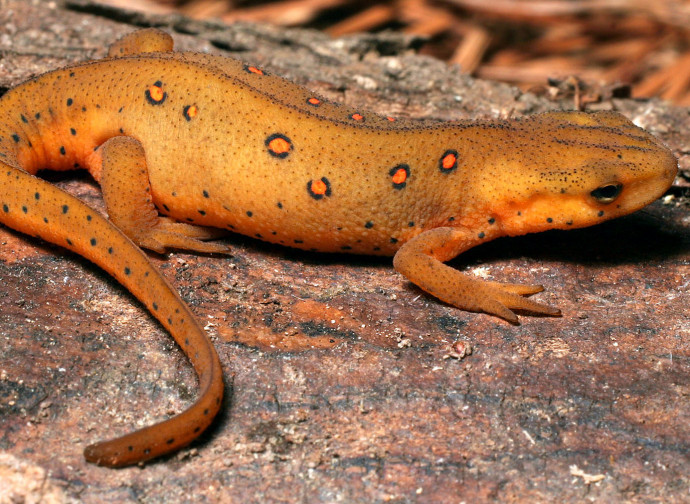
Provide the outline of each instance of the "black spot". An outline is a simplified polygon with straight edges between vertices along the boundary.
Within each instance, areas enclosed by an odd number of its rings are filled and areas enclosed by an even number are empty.
[[[111,254],[113,253],[113,248],[111,247],[108,248],[108,253]]]
[[[488,221],[489,224],[494,224],[495,222],[495,218],[491,217],[493,218],[489,218]]]
[[[9,212],[9,208],[7,204],[3,204],[3,210],[6,214],[7,213]]]
[[[482,239],[485,237],[485,233],[484,232],[480,232],[478,235],[479,238]]]
[[[409,223],[408,221],[408,227],[414,227],[415,224],[414,221],[410,221]]]
[[[169,445],[174,443],[175,441],[175,439],[173,438],[171,438],[167,440],[166,443],[167,444]]]
[[[22,209],[23,213],[27,214],[28,212],[28,208],[26,206],[22,206]]]
[[[36,120],[39,120],[41,116],[41,114],[40,113],[36,113],[35,116],[34,116]]]
[[[158,310],[158,306],[156,302],[153,302],[152,304],[153,310],[157,310],[156,311]]]
[[[95,246],[97,244],[97,240],[95,238],[91,238],[90,240],[90,244],[93,246]]]
[[[454,221],[455,219],[455,217],[451,217],[447,220],[450,222]]]
[[[48,220],[45,216],[43,219],[44,223],[46,223],[47,225],[48,221]]]
[[[13,140],[17,143],[20,141],[20,137],[16,134],[14,132],[11,136]]]
[[[163,208],[168,212],[170,211],[169,207],[165,204],[163,204]]]
[[[552,223],[553,222],[553,218],[550,217],[545,220],[549,223]]]
[[[129,276],[131,273],[131,271],[129,267],[125,267],[124,270],[125,275]]]
[[[604,211],[599,211],[598,214],[599,217],[602,217],[604,215]]]
[[[69,206],[67,205],[63,205],[62,208],[62,213],[65,214],[69,211]]]
[[[65,147],[63,146],[61,146],[59,150],[61,155],[65,155],[66,153]]]
[[[66,240],[67,244],[71,246],[73,245],[72,241],[68,238]]]
[[[66,102],[67,106],[71,106],[73,104],[73,100],[72,98],[68,98]]]
[[[277,202],[277,206],[280,210],[281,209],[283,208],[283,204],[281,202]]]
[[[77,135],[76,134],[76,129],[72,128],[70,128],[70,131],[73,136]]]
[[[87,221],[91,221],[92,219],[92,215],[88,214],[86,217]]]
[[[144,449],[143,453],[146,455],[150,454],[151,450],[150,448],[145,448],[147,449]]]
[[[369,229],[373,228],[374,224],[372,221],[369,221],[365,223],[365,228]]]
[[[209,198],[209,194],[207,190],[203,190],[202,193],[202,194],[205,198]]]
[[[573,225],[573,221],[566,221],[566,225],[570,226]]]
[[[390,243],[392,244],[396,244],[398,241],[399,240],[393,237],[390,238]]]
[[[35,200],[39,200],[40,198],[40,193],[38,192],[37,191],[34,195]]]
[[[203,414],[206,415],[208,415],[209,411],[208,407],[206,410],[205,408]]]
[[[22,122],[27,123],[28,125],[28,120],[26,118],[23,114],[20,114],[20,115]]]
[[[207,213],[203,210],[198,210],[199,213],[203,216],[207,215],[205,214]]]
[[[248,217],[252,217],[253,215],[252,211],[247,211],[246,214]]]
[[[341,246],[341,250],[352,250],[352,248],[353,247],[345,245],[347,246]]]
[[[257,233],[256,232],[255,237],[261,239],[263,238],[261,234]]]
[[[295,239],[294,242],[296,244],[300,244],[304,243],[303,240],[299,239]]]

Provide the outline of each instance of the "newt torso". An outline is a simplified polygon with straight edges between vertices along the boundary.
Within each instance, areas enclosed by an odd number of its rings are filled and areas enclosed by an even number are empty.
[[[559,218],[559,201],[574,197],[579,179],[565,162],[569,156],[577,167],[583,160],[607,157],[614,163],[632,162],[641,156],[639,151],[662,150],[645,137],[618,133],[617,145],[601,143],[595,123],[584,114],[582,124],[547,114],[518,121],[472,121],[427,125],[387,118],[327,102],[301,88],[235,60],[191,53],[161,53],[97,62],[53,72],[8,94],[16,120],[1,135],[7,143],[18,134],[19,160],[32,173],[46,165],[58,170],[84,166],[100,179],[100,165],[94,150],[112,136],[125,135],[138,139],[144,147],[153,198],[159,211],[180,221],[228,229],[268,241],[305,249],[391,255],[406,241],[429,228],[455,224],[473,227],[486,234],[516,234],[512,229],[499,230],[507,219],[516,217],[518,211],[528,212],[528,196],[518,188],[519,181],[530,177],[550,192],[559,182],[565,191],[553,199],[550,227],[561,228],[583,225],[567,214]],[[500,200],[499,184],[517,188],[509,200]],[[545,228],[525,215],[522,227]],[[579,133],[579,144],[564,148],[564,143]],[[556,180],[571,173],[571,181]],[[586,225],[601,219],[592,215]]]

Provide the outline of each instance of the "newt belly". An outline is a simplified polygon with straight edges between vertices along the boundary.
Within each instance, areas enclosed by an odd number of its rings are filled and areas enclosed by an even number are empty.
[[[86,448],[87,461],[112,466],[129,465],[176,450],[194,440],[210,423],[220,407],[223,390],[221,367],[215,350],[183,301],[152,266],[139,246],[160,252],[172,247],[204,252],[226,252],[226,247],[208,240],[221,228],[287,246],[316,251],[392,255],[395,269],[427,292],[461,309],[490,313],[517,324],[516,310],[557,316],[561,312],[525,297],[543,290],[539,285],[501,284],[467,276],[443,264],[468,249],[501,236],[512,236],[551,229],[580,228],[630,213],[654,201],[668,189],[677,172],[677,160],[661,142],[616,112],[552,112],[515,120],[486,120],[428,124],[383,117],[324,99],[295,84],[239,61],[204,54],[172,52],[172,39],[158,30],[141,30],[113,44],[108,58],[50,72],[10,90],[0,101],[0,223],[67,248],[98,264],[141,300],[177,341],[199,373],[201,397],[190,409],[158,425]],[[83,166],[101,183],[109,221],[74,198],[34,176],[39,169],[67,170]]]

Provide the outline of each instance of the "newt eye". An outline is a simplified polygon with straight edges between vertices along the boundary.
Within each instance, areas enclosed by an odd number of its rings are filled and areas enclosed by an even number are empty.
[[[615,184],[607,184],[599,187],[591,192],[590,195],[598,202],[604,204],[608,204],[612,202],[620,195],[622,188],[622,184],[617,183]]]

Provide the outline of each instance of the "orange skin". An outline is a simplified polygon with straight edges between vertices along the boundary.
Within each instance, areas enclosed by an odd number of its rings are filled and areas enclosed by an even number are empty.
[[[433,125],[378,116],[315,97],[308,90],[239,61],[203,54],[172,52],[172,38],[157,30],[141,30],[113,44],[108,58],[54,71],[18,86],[0,99],[0,223],[65,247],[98,264],[131,291],[173,335],[199,373],[200,397],[188,410],[162,423],[119,438],[86,447],[86,460],[111,467],[133,464],[175,451],[193,441],[211,422],[220,407],[223,391],[222,370],[215,350],[185,304],[149,262],[139,246],[160,252],[172,247],[204,252],[227,252],[226,246],[202,241],[218,235],[208,228],[224,228],[271,242],[314,251],[393,255],[395,268],[419,287],[457,308],[490,313],[517,324],[516,310],[557,316],[561,312],[524,297],[543,290],[539,285],[500,284],[469,277],[443,264],[469,248],[501,236],[587,226],[638,210],[664,194],[677,173],[677,160],[659,141],[616,112],[553,112],[512,121],[462,121]],[[109,221],[74,198],[34,176],[40,168],[66,170],[84,166],[102,186]]]

